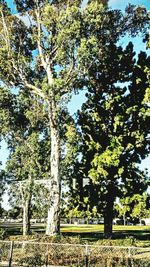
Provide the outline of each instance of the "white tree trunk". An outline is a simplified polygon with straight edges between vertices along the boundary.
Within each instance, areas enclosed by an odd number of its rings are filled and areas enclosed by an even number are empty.
[[[42,35],[41,32],[41,24],[40,20],[41,20],[40,8],[39,7],[36,11],[37,26],[38,34],[38,38],[37,42],[41,63],[47,74],[48,82],[49,87],[50,85],[50,95],[48,95],[47,104],[48,104],[49,114],[50,129],[51,137],[51,155],[50,162],[51,166],[50,183],[50,198],[48,210],[48,214],[46,232],[47,235],[55,235],[60,233],[60,187],[59,166],[60,150],[59,133],[59,129],[57,117],[57,106],[56,102],[55,93],[52,88],[53,83],[54,85],[54,81],[53,72],[51,66],[51,61],[48,56],[46,56],[41,44]]]
[[[124,213],[123,217],[124,225],[126,225],[126,215]]]
[[[30,234],[30,203],[31,203],[30,199],[31,199],[29,195],[29,198],[26,199],[23,204],[23,235],[25,236]]]
[[[51,130],[50,128],[51,134],[51,175],[50,180],[51,178],[50,185],[50,198],[48,212],[47,224],[46,231],[46,235],[55,235],[60,233],[60,197],[61,189],[60,185],[59,168],[60,148],[59,135],[59,131],[56,120],[55,121],[56,124],[55,124],[51,122]]]

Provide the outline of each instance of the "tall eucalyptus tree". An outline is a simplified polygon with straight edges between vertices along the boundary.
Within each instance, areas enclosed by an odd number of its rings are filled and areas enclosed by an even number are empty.
[[[0,61],[1,59],[0,74],[1,80],[8,86],[22,90],[25,88],[30,90],[31,94],[39,97],[39,103],[47,112],[49,120],[47,127],[50,129],[51,141],[51,152],[49,156],[49,160],[51,165],[50,176],[50,195],[48,217],[46,234],[51,235],[59,233],[59,217],[60,195],[60,177],[59,173],[60,149],[59,126],[59,121],[58,116],[61,109],[61,102],[65,100],[65,95],[72,91],[72,84],[77,76],[76,60],[76,53],[79,42],[81,31],[81,20],[80,1],[40,1],[36,0],[31,2],[25,1],[16,1],[16,5],[18,12],[25,12],[26,16],[30,19],[30,26],[28,26],[22,21],[20,17],[12,15],[5,2],[1,1],[0,9],[1,15],[0,23],[1,41]]]

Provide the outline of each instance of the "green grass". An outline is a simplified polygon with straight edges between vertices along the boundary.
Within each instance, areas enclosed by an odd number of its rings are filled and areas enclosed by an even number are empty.
[[[117,225],[113,226],[113,238],[110,240],[104,240],[103,238],[103,234],[104,226],[102,225],[63,225],[61,228],[61,233],[62,237],[67,239],[68,238],[73,238],[77,239],[81,242],[86,243],[93,243],[107,245],[116,245],[131,246],[129,245],[138,246],[149,246],[150,248],[150,226],[123,226]],[[6,225],[1,225],[0,227],[2,227],[6,230],[7,234],[7,239],[16,238],[21,238],[22,230],[22,229],[21,225],[16,225],[11,223]],[[33,237],[37,235],[38,232],[38,235],[43,237],[45,229],[44,225],[38,225],[34,224],[36,225],[32,225],[31,229],[33,234],[33,236],[28,238],[35,238]]]
[[[113,226],[113,237],[111,240],[107,241],[104,242],[103,238],[103,234],[104,226],[102,225],[80,225],[78,226],[66,226],[62,227],[61,232],[66,235],[70,235],[75,236],[80,235],[81,238],[86,241],[91,242],[97,242],[97,241],[101,243],[110,243],[116,245],[127,245],[146,246],[150,246],[150,226],[123,226],[117,225]]]

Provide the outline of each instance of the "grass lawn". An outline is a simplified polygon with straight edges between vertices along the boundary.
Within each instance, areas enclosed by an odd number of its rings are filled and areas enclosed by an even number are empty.
[[[142,246],[140,247],[146,246],[150,247],[150,226],[123,226],[117,225],[113,226],[113,238],[110,240],[104,240],[103,237],[103,232],[104,226],[102,225],[63,225],[62,224],[61,229],[62,238],[68,240],[68,238],[76,239],[77,242],[88,243],[93,243],[107,245],[133,246]],[[21,237],[22,229],[21,224],[8,223],[6,224],[0,225],[0,228],[4,228],[5,229],[7,234],[7,238],[12,239],[18,239],[23,237]],[[33,238],[38,234],[43,237],[44,231],[44,225],[40,224],[33,224],[31,228],[33,234],[31,238]]]
[[[126,226],[114,225],[113,228],[113,238],[110,240],[103,240],[103,232],[104,226],[102,225],[82,225],[76,226],[72,225],[74,226],[64,226],[60,229],[63,234],[70,235],[80,235],[82,239],[91,242],[105,243],[105,244],[109,243],[113,243],[115,245],[121,244],[124,245],[148,246],[150,246],[150,226]]]

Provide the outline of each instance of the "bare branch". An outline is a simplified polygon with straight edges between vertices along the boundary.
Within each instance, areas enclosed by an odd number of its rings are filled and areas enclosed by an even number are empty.
[[[2,17],[2,21],[4,32],[4,34],[5,38],[4,36],[5,40],[6,46],[8,50],[8,55],[10,55],[10,49],[11,51],[10,46],[10,40],[9,33],[5,19],[4,13],[3,12],[1,8],[0,12]]]
[[[35,12],[36,17],[37,21],[37,26],[38,36],[37,43],[40,57],[41,61],[42,64],[47,74],[48,80],[49,85],[52,85],[53,83],[53,77],[51,69],[50,64],[49,56],[48,55],[44,56],[44,54],[41,42],[41,36],[42,38],[41,30],[41,26],[40,19],[41,21],[40,12],[41,14],[39,5],[38,0],[36,0],[36,7],[37,5]]]
[[[33,91],[36,95],[40,96],[43,100],[47,101],[49,99],[47,99],[45,94],[43,93],[41,89],[29,83],[27,80],[23,79],[24,81],[24,85],[29,89]]]

